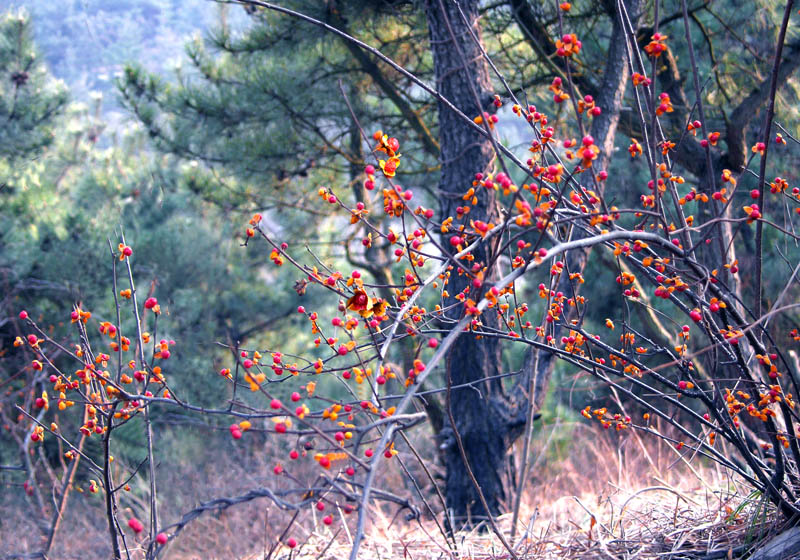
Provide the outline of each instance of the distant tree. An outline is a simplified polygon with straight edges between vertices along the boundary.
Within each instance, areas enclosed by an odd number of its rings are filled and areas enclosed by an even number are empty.
[[[182,45],[195,33],[199,32],[215,20],[221,7],[207,0],[120,0],[112,2],[101,0],[66,0],[57,3],[34,0],[14,0],[11,5],[22,7],[34,20],[34,35],[43,57],[54,75],[68,84],[73,96],[78,99],[88,98],[95,91],[105,96],[104,113],[114,113],[119,119],[120,108],[115,97],[114,81],[121,73],[124,64],[135,59],[155,72],[168,72],[179,61]]]
[[[0,158],[10,158],[33,157],[39,151],[50,144],[54,138],[53,127],[58,116],[65,108],[68,98],[66,87],[50,75],[40,55],[34,47],[32,24],[24,11],[3,13],[0,23],[0,122]],[[0,180],[8,170],[0,169]]]

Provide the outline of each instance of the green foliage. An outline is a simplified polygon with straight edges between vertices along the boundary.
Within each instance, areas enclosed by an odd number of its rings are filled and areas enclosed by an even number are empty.
[[[244,183],[226,191],[228,205],[269,198],[277,205],[304,206],[297,198],[301,189],[310,192],[310,185],[340,181],[352,165],[359,169],[365,162],[363,147],[341,91],[335,86],[337,77],[344,81],[344,91],[350,98],[365,130],[370,134],[374,126],[388,128],[398,137],[407,125],[368,73],[355,60],[343,41],[271,12],[251,12],[249,25],[237,33],[224,24],[213,29],[204,40],[194,39],[186,48],[190,65],[179,70],[176,85],[137,66],[128,66],[118,84],[125,104],[143,124],[159,149],[186,159],[198,160],[227,177],[231,174]],[[380,16],[373,10],[359,12],[354,5],[342,13],[329,11],[317,2],[292,2],[291,7],[363,32]],[[386,50],[391,54],[400,47],[412,58],[422,57],[406,44],[394,44],[388,39],[409,31],[413,19],[376,27],[386,36]],[[402,91],[405,81],[377,66],[392,87]],[[417,153],[410,138],[409,154]]]
[[[44,94],[34,101],[20,95],[28,90],[19,89],[18,122],[27,123],[26,137],[44,139],[34,149],[31,141],[11,139],[12,129],[3,129],[10,139],[0,157],[5,183],[0,194],[0,370],[16,373],[26,366],[26,355],[10,351],[18,333],[15,314],[24,307],[41,322],[42,329],[59,338],[74,330],[68,319],[74,304],[93,312],[98,319],[115,322],[112,266],[114,262],[107,239],[116,247],[118,234],[124,234],[128,244],[134,247],[133,274],[141,295],[153,290],[165,310],[157,324],[149,324],[157,339],[175,339],[172,356],[164,370],[176,395],[198,405],[220,404],[217,383],[222,387],[217,371],[230,360],[230,351],[217,343],[263,348],[275,345],[305,353],[309,339],[268,319],[278,319],[296,308],[290,284],[296,279],[264,267],[266,254],[242,249],[241,225],[249,216],[234,215],[198,196],[192,188],[210,181],[211,172],[192,163],[151,153],[138,127],[108,131],[98,95],[91,106],[77,102],[65,107],[61,120],[35,118]],[[12,44],[15,37],[25,37],[26,52],[34,52],[29,44],[30,23],[15,15],[6,17],[2,45]],[[36,59],[31,58],[29,84],[44,84],[50,92],[55,86]],[[137,433],[122,439],[118,457],[136,456],[141,441]],[[0,407],[6,421],[14,419],[13,399]],[[118,290],[127,286],[126,272],[117,264]],[[4,89],[0,104],[5,107],[16,92]],[[122,333],[132,337],[133,324],[123,319]],[[59,102],[66,104],[66,88],[58,84]],[[10,388],[24,385],[25,377],[12,380]],[[3,453],[0,462],[17,460]],[[2,444],[2,448],[11,453],[14,446]]]
[[[14,159],[23,156],[31,157],[52,142],[54,134],[53,129],[54,120],[67,104],[66,86],[49,75],[43,62],[33,45],[31,22],[24,11],[3,13],[0,20],[0,123],[0,159]],[[0,164],[0,182],[9,170]]]

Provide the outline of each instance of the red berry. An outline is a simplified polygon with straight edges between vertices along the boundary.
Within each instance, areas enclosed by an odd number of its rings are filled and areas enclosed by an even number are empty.
[[[299,455],[299,452],[296,450],[292,450],[289,455],[290,457],[290,459],[294,460],[298,459]]]
[[[323,518],[323,523],[326,525],[331,525],[333,521],[333,519],[331,515],[328,515]]]
[[[373,450],[370,448],[369,448],[365,450],[365,456],[369,458],[373,456]]]
[[[758,189],[754,189],[750,191],[750,194],[751,198],[755,200],[759,198],[760,194],[760,192]]]
[[[289,538],[286,542],[286,544],[289,548],[294,549],[297,545],[297,541],[293,538]]]
[[[163,545],[167,543],[168,539],[167,535],[163,533],[159,533],[156,537],[156,541],[158,544]]]
[[[431,338],[428,342],[428,346],[431,348],[435,348],[437,347],[439,343],[437,339],[435,338]]]
[[[277,399],[272,399],[270,403],[271,408],[276,410],[281,408],[281,402]]]
[[[144,307],[147,309],[151,309],[155,307],[158,303],[156,298],[152,297],[149,297],[145,302]]]
[[[140,521],[136,518],[131,518],[128,522],[128,526],[137,534],[141,533],[144,528],[144,527],[141,521]]]
[[[28,314],[27,311],[23,310],[19,312],[19,318],[22,320],[24,320],[28,318]]]

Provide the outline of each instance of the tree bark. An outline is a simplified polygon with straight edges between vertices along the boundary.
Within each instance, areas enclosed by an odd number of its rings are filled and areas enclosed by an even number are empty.
[[[504,496],[502,476],[505,467],[506,443],[503,431],[498,429],[495,403],[502,398],[502,388],[498,380],[474,384],[474,388],[456,391],[448,402],[455,424],[445,428],[442,435],[446,472],[446,498],[449,520],[458,528],[499,513]],[[466,115],[477,115],[491,106],[492,92],[487,64],[470,31],[480,40],[477,0],[460,1],[461,12],[452,0],[427,0],[426,8],[437,89]],[[494,153],[490,141],[472,130],[449,109],[440,103],[438,117],[442,169],[439,184],[441,217],[456,216],[456,207],[466,203],[460,198],[472,185],[475,173],[488,171]],[[453,345],[446,361],[446,374],[452,385],[474,382],[499,374],[500,350],[497,340],[465,334]],[[454,306],[446,312],[447,319],[459,320],[466,310],[454,297],[462,293],[478,302],[480,293],[472,284],[472,277],[453,266],[446,288],[449,294],[444,304]],[[496,219],[493,191],[481,188],[477,194],[478,200],[464,219],[455,222],[455,228],[471,219],[490,222]],[[457,436],[461,439],[466,459],[487,501],[488,513],[482,505],[457,444]],[[469,268],[476,264],[484,266],[491,260],[485,246],[473,253],[474,261],[461,261]],[[452,234],[443,235],[443,246],[452,251],[449,239]],[[480,318],[487,325],[494,320],[488,313]],[[486,270],[484,280],[492,279],[494,271]]]
[[[455,422],[455,429],[461,439],[466,456],[486,499],[490,515],[499,513],[506,496],[502,482],[507,450],[521,434],[533,408],[537,411],[543,401],[554,362],[552,353],[531,350],[526,358],[520,385],[509,398],[504,393],[498,380],[475,385],[475,390],[460,390],[450,404]],[[429,0],[427,6],[435,73],[439,90],[465,114],[473,115],[478,112],[476,94],[484,110],[491,105],[492,92],[489,84],[488,68],[478,46],[473,41],[458,9],[449,1]],[[442,158],[442,174],[440,182],[442,217],[455,216],[455,207],[463,203],[461,196],[471,185],[475,172],[485,172],[492,159],[491,142],[472,131],[445,107],[439,107],[439,133]],[[605,167],[613,149],[624,93],[629,75],[623,29],[612,11],[613,27],[602,85],[596,97],[604,112],[592,122],[591,133],[601,150],[596,165],[597,171]],[[487,515],[468,474],[451,426],[444,431],[444,447],[447,468],[446,497],[450,516],[456,525],[472,524]],[[462,336],[452,349],[446,364],[446,374],[453,385],[478,381],[499,374],[500,349],[496,340]],[[471,208],[468,218],[490,222],[495,217],[492,191],[480,190],[478,204]],[[446,304],[454,303],[456,295],[470,289],[471,278],[453,268],[447,288],[450,296]],[[588,255],[587,251],[576,251],[567,256],[568,272],[584,272]],[[479,38],[481,34],[477,24],[477,2],[461,2],[462,10]],[[565,271],[557,289],[571,294],[574,288]],[[641,7],[641,0],[628,0],[625,5],[636,20]],[[487,263],[490,257],[484,248],[474,253],[474,263]],[[447,313],[449,319],[459,319],[464,313],[463,306],[457,305]],[[491,327],[495,318],[487,313],[480,319]],[[486,270],[484,280],[491,280],[494,271]],[[450,249],[449,236],[444,236],[443,245]],[[454,45],[451,35],[459,39],[459,48]],[[476,294],[467,292],[466,296],[477,300]]]

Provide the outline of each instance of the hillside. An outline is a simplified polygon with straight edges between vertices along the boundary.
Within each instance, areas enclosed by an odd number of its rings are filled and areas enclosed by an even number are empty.
[[[101,0],[68,0],[61,2],[45,2],[37,0],[0,1],[0,11],[22,8],[32,15],[37,44],[52,73],[67,84],[75,100],[85,101],[91,92],[103,93],[105,113],[119,111],[113,82],[125,63],[136,61],[151,71],[164,75],[179,62],[183,55],[185,42],[219,20],[222,7],[207,0],[118,0],[112,2]]]

